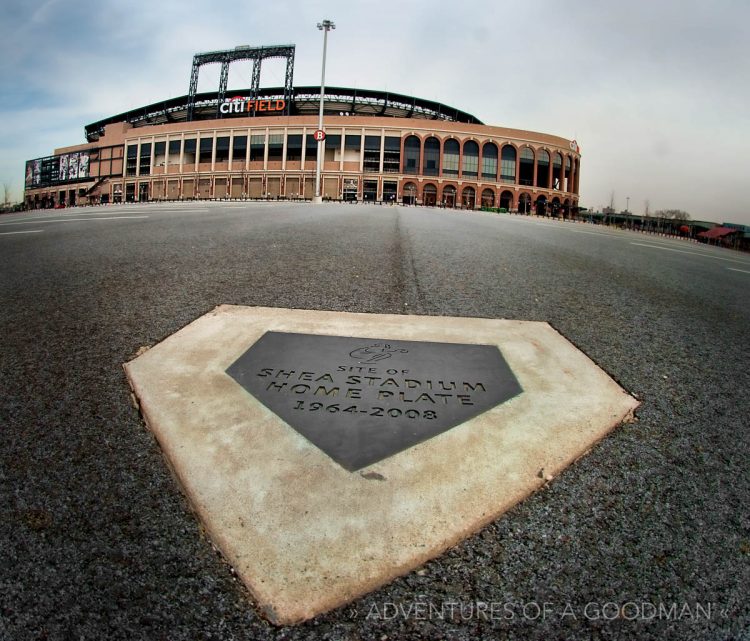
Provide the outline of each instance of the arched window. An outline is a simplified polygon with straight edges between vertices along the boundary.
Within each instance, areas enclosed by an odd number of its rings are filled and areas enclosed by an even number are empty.
[[[462,205],[467,209],[474,209],[475,205],[476,195],[475,188],[468,186],[463,189],[462,194]]]
[[[435,206],[437,203],[437,189],[435,185],[429,183],[424,186],[423,191],[423,204],[426,206]]]
[[[414,136],[408,136],[405,141],[404,146],[403,171],[404,174],[418,174],[420,170],[420,161],[421,143],[418,137]]]
[[[534,168],[534,161],[535,159],[533,150],[528,147],[524,147],[521,151],[519,173],[519,184],[531,186],[533,184]]]
[[[555,152],[553,156],[552,181],[552,188],[556,190],[561,190],[563,186],[562,171],[562,158],[561,153]]]
[[[505,145],[502,150],[501,159],[501,181],[505,182],[514,183],[516,182],[516,149],[511,145]],[[531,153],[531,161],[533,164],[533,153],[530,149],[524,149]]]
[[[424,147],[424,165],[423,174],[429,176],[438,176],[440,167],[440,141],[434,137],[430,137],[425,140]]]
[[[443,159],[443,176],[458,176],[459,160],[459,149],[460,149],[458,141],[454,139],[449,139],[444,142]]]
[[[471,140],[464,143],[462,175],[465,177],[477,177],[478,173],[478,167],[479,147],[477,143]]]
[[[487,143],[483,146],[482,159],[482,178],[497,181],[497,173],[498,153],[497,146],[493,143]]]
[[[537,165],[537,179],[536,186],[546,188],[549,186],[549,162],[550,164],[549,154],[544,150],[540,150],[538,154]]]
[[[571,157],[566,155],[565,160],[565,170],[564,183],[563,190],[567,192],[571,192],[571,185],[570,181],[571,173]]]
[[[493,190],[489,189],[484,189],[482,193],[481,200],[481,204],[482,208],[494,208],[495,196]]]

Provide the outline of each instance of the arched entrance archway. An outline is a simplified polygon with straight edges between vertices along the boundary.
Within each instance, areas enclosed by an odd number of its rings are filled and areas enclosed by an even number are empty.
[[[454,208],[456,205],[456,187],[452,185],[448,185],[443,188],[443,196],[442,201],[444,207]]]
[[[474,209],[476,201],[476,193],[473,187],[468,186],[463,189],[462,194],[461,201],[461,205],[467,209]]]
[[[481,204],[482,208],[494,208],[495,204],[495,195],[492,189],[484,189],[482,193],[481,200]]]
[[[508,211],[512,209],[513,196],[512,192],[506,190],[501,193],[500,198],[500,202],[499,207]]]
[[[545,196],[540,196],[536,199],[535,206],[535,210],[537,216],[547,215],[547,200]]]
[[[519,200],[518,212],[521,214],[531,214],[532,204],[531,197],[528,193],[524,193],[520,195]]]
[[[554,197],[550,204],[551,215],[554,217],[558,217],[562,215],[562,208],[560,200],[558,197]]]
[[[424,186],[423,191],[423,198],[422,198],[424,206],[435,206],[437,203],[437,188],[432,184],[429,183]]]
[[[417,190],[416,186],[413,182],[409,182],[404,185],[403,192],[402,200],[404,205],[416,205],[416,198]]]

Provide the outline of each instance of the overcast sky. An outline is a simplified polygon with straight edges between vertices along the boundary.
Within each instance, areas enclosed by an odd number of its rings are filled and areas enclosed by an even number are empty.
[[[0,183],[10,183],[14,201],[22,197],[25,160],[51,154],[54,148],[84,143],[84,125],[129,109],[187,93],[193,54],[243,45],[296,44],[295,85],[319,84],[322,39],[316,23],[328,17],[338,26],[329,37],[326,84],[392,91],[435,100],[471,113],[487,124],[538,131],[576,139],[582,149],[581,203],[592,208],[608,205],[613,192],[615,207],[642,213],[647,200],[651,211],[673,207],[688,211],[692,218],[750,224],[750,207],[745,202],[750,162],[750,0],[631,0],[622,3],[605,0],[450,0],[263,0],[210,2],[188,0],[5,0],[0,30]],[[283,86],[284,60],[264,62],[260,86]],[[249,86],[250,63],[231,66],[229,89]],[[219,66],[202,67],[199,92],[217,89]]]

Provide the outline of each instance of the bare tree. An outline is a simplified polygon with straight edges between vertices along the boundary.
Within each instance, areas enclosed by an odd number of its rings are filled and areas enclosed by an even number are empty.
[[[12,194],[11,191],[11,187],[9,182],[3,182],[3,191],[4,193],[3,198],[3,202],[6,206],[10,204]]]
[[[667,209],[665,210],[659,210],[655,212],[655,216],[662,218],[666,220],[685,221],[690,220],[690,214],[682,210],[676,209]]]

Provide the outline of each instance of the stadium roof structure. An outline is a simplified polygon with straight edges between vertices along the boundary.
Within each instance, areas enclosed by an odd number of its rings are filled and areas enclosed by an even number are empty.
[[[425,119],[476,124],[484,124],[474,116],[458,109],[440,103],[402,94],[373,90],[337,87],[326,87],[323,114]],[[186,95],[130,110],[85,126],[85,134],[88,142],[96,142],[103,133],[106,125],[125,121],[136,127],[189,121],[190,97]],[[321,88],[316,86],[294,87],[289,116],[318,115]],[[197,121],[218,119],[222,116],[218,112],[220,92],[196,93],[192,119]],[[284,100],[285,88],[261,88],[256,98],[266,100]],[[235,95],[250,95],[251,89],[231,90]]]

